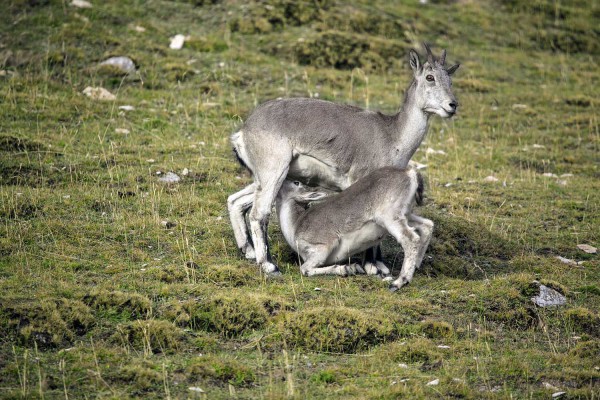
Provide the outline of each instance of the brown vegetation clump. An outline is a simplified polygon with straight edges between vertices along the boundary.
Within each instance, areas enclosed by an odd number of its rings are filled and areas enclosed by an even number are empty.
[[[114,314],[120,314],[132,318],[137,318],[144,317],[150,314],[152,310],[152,302],[146,296],[136,293],[129,293],[118,291],[110,291],[102,289],[95,289],[83,297],[83,302],[92,307],[101,310]]]
[[[598,337],[600,334],[600,318],[598,314],[586,308],[582,307],[579,307],[568,310],[566,313],[567,320],[572,324],[574,330],[580,333],[583,333]]]
[[[115,332],[112,336],[112,341],[123,345],[130,346],[147,354],[166,353],[170,353],[180,350],[182,346],[186,341],[184,332],[170,322],[162,320],[137,320],[130,322],[118,325]]]

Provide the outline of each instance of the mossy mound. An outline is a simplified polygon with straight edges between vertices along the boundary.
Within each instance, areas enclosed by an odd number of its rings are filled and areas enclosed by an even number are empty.
[[[187,303],[189,308],[189,313],[191,317],[190,326],[194,329],[204,330],[218,333],[224,337],[234,337],[249,331],[262,328],[267,321],[269,314],[265,306],[265,301],[258,296],[242,294],[237,295],[233,294],[218,294],[208,299],[200,300],[194,304]]]
[[[531,300],[531,296],[540,293],[537,284],[532,284],[533,280],[531,276],[523,274],[504,278],[495,279],[491,281],[474,296],[469,299],[473,310],[480,314],[480,318],[484,318],[488,322],[492,322],[509,329],[518,329],[522,330],[534,327],[538,321],[537,315],[534,304]]]
[[[600,340],[587,340],[589,341],[584,341],[577,343],[577,345],[569,351],[569,354],[584,359],[582,358],[596,359],[600,359]]]
[[[398,41],[378,38],[355,33],[330,30],[318,34],[313,37],[297,43],[294,48],[294,54],[299,64],[314,66],[320,68],[334,68],[344,70],[350,70],[356,68],[362,68],[368,70],[386,70],[398,65],[407,49],[407,44]]]
[[[217,385],[225,385],[229,384],[238,387],[247,387],[253,385],[256,380],[256,375],[252,368],[243,365],[239,362],[235,360],[228,360],[214,356],[205,356],[194,358],[186,368],[185,373],[190,382],[196,382],[200,380],[208,380]]]
[[[150,360],[141,360],[140,361],[122,366],[119,370],[117,379],[132,385],[133,387],[133,392],[140,395],[151,389],[163,384],[164,377],[158,366],[154,365]]]
[[[68,345],[79,335],[83,335],[93,326],[95,319],[90,308],[80,301],[69,299],[44,299],[38,300],[3,298],[0,301],[0,317],[7,330],[6,334],[15,335],[20,342],[27,345],[31,345],[35,342],[40,348],[58,347]]]
[[[127,346],[131,346],[137,350],[144,351],[145,354],[170,353],[180,350],[187,342],[184,332],[170,322],[162,320],[138,320],[118,325],[115,333],[111,338],[113,342]]]
[[[421,328],[424,334],[428,337],[432,339],[444,339],[452,337],[454,334],[454,330],[452,326],[448,323],[443,321],[438,321],[428,320],[421,323]]]
[[[427,253],[433,257],[431,264],[425,263],[426,271],[435,276],[439,274],[456,278],[467,279],[482,279],[486,274],[504,270],[514,253],[514,249],[510,242],[490,231],[486,228],[465,220],[440,213],[425,216],[434,220],[435,225],[433,238]]]
[[[83,297],[83,302],[92,307],[98,310],[103,311],[111,315],[119,315],[127,319],[144,317],[150,314],[152,310],[152,302],[147,297],[137,293],[129,293],[118,291],[111,291],[100,289],[95,289]]]
[[[421,337],[417,337],[397,342],[393,342],[382,347],[377,350],[385,356],[383,357],[390,357],[394,362],[415,363],[429,363],[433,362],[441,357],[441,354],[435,343],[429,339]]]
[[[579,307],[568,310],[565,314],[567,319],[572,325],[574,330],[580,333],[583,333],[595,336],[597,337],[600,336],[600,316],[596,313],[586,308],[582,307]]]
[[[217,266],[211,266],[202,270],[199,274],[201,278],[209,281],[221,287],[238,287],[254,285],[258,284],[260,281],[260,276],[256,272],[256,270],[245,265],[238,266],[221,265]]]
[[[354,309],[343,307],[332,308],[328,307],[319,307],[301,311],[285,313],[278,322],[277,329],[288,346],[304,348],[313,351],[324,351],[344,353],[353,353],[367,349],[372,346],[394,338],[398,333],[392,321],[375,313],[367,313]]]

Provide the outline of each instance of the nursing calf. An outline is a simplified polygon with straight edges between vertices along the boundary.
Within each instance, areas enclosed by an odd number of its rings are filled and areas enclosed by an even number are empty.
[[[351,256],[378,244],[387,233],[391,234],[404,249],[404,259],[400,276],[391,283],[390,289],[394,291],[411,282],[415,269],[419,267],[431,238],[434,225],[432,221],[413,214],[412,209],[415,202],[421,203],[423,187],[420,174],[412,167],[402,169],[393,167],[384,167],[373,172],[357,181],[342,192],[326,199],[307,208],[307,203],[325,198],[326,193],[318,189],[309,188],[297,181],[284,181],[277,195],[276,201],[281,230],[287,242],[302,258],[301,272],[306,276],[329,274],[345,275],[363,272],[360,265],[350,263]]]

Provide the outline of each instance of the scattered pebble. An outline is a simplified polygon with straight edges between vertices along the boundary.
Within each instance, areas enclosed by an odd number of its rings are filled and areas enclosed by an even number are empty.
[[[400,383],[404,383],[410,380],[409,378],[403,378],[405,379],[401,379],[400,382]]]
[[[185,176],[189,175],[189,171],[190,172],[188,168],[184,168],[181,173],[181,175]]]
[[[126,135],[130,133],[130,130],[125,128],[116,128],[115,131],[115,133],[121,134],[125,134]]]
[[[562,178],[573,177],[574,175],[570,173],[564,173],[566,174],[561,174],[560,177]]]
[[[319,287],[316,287],[315,286],[314,291],[320,291],[323,290]]]
[[[544,285],[539,285],[540,292],[537,296],[530,298],[534,303],[540,307],[559,306],[563,305],[567,303],[566,297],[557,291]]]
[[[445,345],[438,345],[437,347],[441,349],[449,349],[452,347]]]
[[[167,172],[166,174],[158,179],[159,182],[168,183],[178,183],[181,179],[178,175],[172,172]]]
[[[147,159],[146,162],[150,163],[154,163],[156,161],[153,159]],[[160,172],[159,170],[158,172]]]
[[[198,387],[189,387],[188,390],[191,391],[199,393],[205,393],[205,392],[202,388]]]
[[[449,182],[445,184],[444,183],[444,187],[451,187],[453,184]]]
[[[142,33],[146,31],[147,30],[143,27],[138,25],[139,26],[135,26],[134,29],[137,32]]]
[[[408,365],[404,363],[399,363],[398,365],[399,367],[404,369],[408,368]]]
[[[563,263],[574,266],[576,266],[579,264],[574,260],[559,256],[554,257]]]
[[[130,105],[124,105],[117,108],[120,110],[127,111],[131,111],[135,110],[135,107]]]
[[[554,178],[558,178],[558,175],[557,175],[553,173],[543,173],[542,175],[543,177]]]
[[[64,194],[63,199],[70,199],[71,196],[69,195],[65,195]]]
[[[496,182],[500,180],[494,176],[490,175],[483,179],[484,182]]]
[[[514,109],[525,109],[529,107],[525,104],[513,104],[512,107]]]
[[[446,155],[446,152],[442,150],[436,150],[430,147],[426,149],[426,154],[435,154]]]
[[[556,392],[552,394],[552,398],[558,398],[564,395],[565,394],[567,393],[563,391],[558,391],[560,392]]]
[[[89,2],[85,0],[71,0],[73,1],[69,4],[77,8],[88,8],[86,9],[92,8],[92,4]]]
[[[542,385],[545,389],[558,391],[560,389],[547,382],[542,382]]]
[[[440,379],[436,379],[434,380],[433,380],[427,383],[426,386],[433,386],[438,385],[440,381],[438,380]]]
[[[532,148],[537,149],[542,149],[546,147],[543,145],[538,144],[534,144],[533,143]]]
[[[571,339],[576,340],[580,340],[581,338],[581,336],[572,336]]]
[[[178,50],[182,48],[184,44],[185,40],[185,36],[180,34],[178,34],[171,38],[170,46],[169,44],[170,49]]]
[[[418,170],[424,169],[428,167],[426,166],[428,165],[413,161],[410,161],[409,163],[410,165]]]
[[[176,223],[171,221],[163,220],[162,222],[161,220],[161,225],[167,229],[170,229],[175,227],[176,225]]]
[[[455,382],[464,383],[464,380],[459,378],[453,378],[452,380]]]
[[[100,87],[92,87],[88,86],[83,90],[83,94],[84,94],[94,100],[107,101],[111,101],[116,100],[116,96],[104,88]]]
[[[135,72],[136,68],[135,64],[131,58],[124,56],[114,56],[116,57],[111,57],[104,61],[99,64],[100,67],[106,65],[114,67],[121,71],[125,73],[130,73]]]
[[[589,254],[596,254],[597,252],[597,248],[587,244],[580,244],[576,247],[583,251]]]

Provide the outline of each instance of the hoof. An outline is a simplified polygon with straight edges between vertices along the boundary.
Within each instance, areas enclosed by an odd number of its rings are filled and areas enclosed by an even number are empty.
[[[399,290],[400,288],[395,285],[390,285],[389,290],[389,291],[393,293]]]
[[[275,264],[269,262],[265,262],[260,265],[263,272],[268,275],[274,273],[280,273],[279,270]]]
[[[365,270],[367,275],[378,275],[380,271],[379,270],[376,265],[370,262],[366,262],[364,266],[364,270]]]
[[[242,250],[242,254],[243,253],[245,258],[249,260],[255,260],[255,258],[256,258],[254,249],[252,246],[248,245],[245,249]]]

